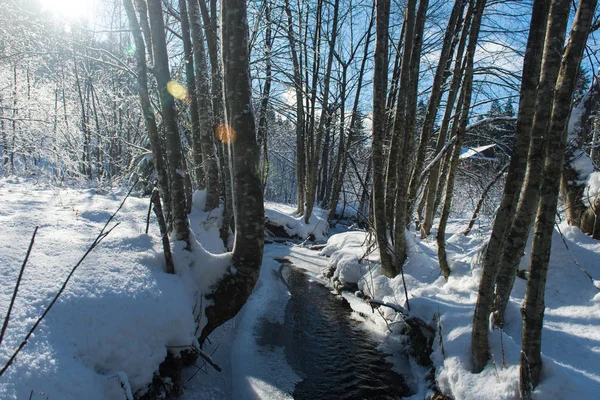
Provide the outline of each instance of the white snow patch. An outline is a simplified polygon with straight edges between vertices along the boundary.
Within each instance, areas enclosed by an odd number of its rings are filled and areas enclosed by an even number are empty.
[[[265,202],[265,217],[268,223],[282,227],[289,236],[296,236],[302,239],[308,239],[312,234],[316,241],[326,241],[328,232],[327,211],[315,207],[307,225],[304,221],[304,216],[296,216],[296,210],[294,207],[271,202]]]

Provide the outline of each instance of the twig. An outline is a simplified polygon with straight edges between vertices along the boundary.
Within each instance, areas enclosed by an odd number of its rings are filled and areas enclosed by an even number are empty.
[[[0,344],[2,343],[4,336],[10,317],[22,278],[24,270],[31,252],[34,242],[36,234],[38,230],[39,226],[36,226],[32,237],[24,260],[21,267],[9,306],[6,317],[5,317],[0,335]]]
[[[506,368],[505,357],[505,353],[503,343],[503,329],[501,328],[499,329],[500,333],[500,342],[501,346],[502,364],[502,368]]]
[[[89,254],[109,233],[121,223],[116,223],[113,227],[108,230],[106,230],[108,226],[113,219],[123,206],[125,202],[137,184],[139,179],[138,177],[116,211],[112,214],[88,249],[72,269],[61,287],[46,309],[30,329],[26,336],[0,371],[0,377],[4,373],[13,362],[19,353],[27,343],[29,339],[44,318],[52,308],[66,288],[68,283],[75,272]]]
[[[563,242],[569,254],[573,261],[578,267],[590,280],[593,286],[599,291],[600,291],[600,287],[596,286],[595,282],[593,278],[587,271],[575,258],[571,252],[569,247],[563,234],[558,224],[555,224],[559,233],[560,233]]]
[[[190,349],[194,352],[196,353],[200,356],[213,367],[213,368],[219,372],[222,372],[222,368],[212,360],[211,356],[205,353],[201,350],[192,345],[185,345],[181,346],[168,346],[168,348],[185,348]]]
[[[154,191],[151,196],[147,213],[146,225],[145,234],[147,235],[149,231],[150,219],[153,203],[153,199]]]
[[[372,299],[368,299],[367,302],[373,308],[375,308],[379,306],[383,306],[388,307],[406,316],[408,314],[407,310],[403,307],[399,305],[394,304],[385,302],[380,300]]]
[[[446,357],[445,350],[443,342],[443,337],[441,319],[441,313],[438,305],[438,326],[439,338],[439,342],[441,350],[442,355],[445,360]]]

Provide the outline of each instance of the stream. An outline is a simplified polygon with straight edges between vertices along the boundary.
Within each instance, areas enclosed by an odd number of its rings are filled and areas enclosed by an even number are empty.
[[[359,327],[359,323],[351,318],[352,309],[344,299],[331,293],[329,289],[313,281],[286,259],[277,259],[282,264],[281,275],[292,294],[285,311],[285,324],[263,325],[263,331],[259,337],[259,343],[283,346],[288,363],[302,379],[295,387],[293,394],[294,399],[398,399],[411,394],[403,377],[392,370],[392,364],[385,360],[386,355],[376,349],[377,343],[364,331]]]

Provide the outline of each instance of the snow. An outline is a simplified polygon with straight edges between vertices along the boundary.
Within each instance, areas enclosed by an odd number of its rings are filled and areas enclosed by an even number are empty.
[[[283,227],[286,233],[292,237],[296,236],[304,240],[313,235],[316,241],[323,242],[327,240],[328,229],[329,225],[327,221],[327,211],[315,207],[307,225],[305,224],[303,216],[296,216],[296,207],[270,202],[265,202],[265,217],[268,223],[276,226]]]
[[[437,336],[434,342],[434,351],[431,357],[436,368],[436,378],[442,391],[458,399],[518,399],[519,358],[522,322],[519,309],[525,293],[525,281],[518,278],[507,310],[505,331],[490,331],[491,360],[481,374],[471,373],[470,339],[473,313],[481,271],[478,262],[482,246],[490,232],[475,230],[469,237],[460,234],[467,222],[454,220],[449,227],[447,240],[452,273],[447,284],[440,275],[435,241],[418,240],[411,232],[407,236],[408,259],[404,270],[412,314],[432,323],[437,332],[438,323],[442,328],[443,352]],[[600,294],[576,264],[575,259],[594,277],[600,276],[600,243],[582,234],[577,228],[561,225],[561,229],[569,246],[567,250],[558,232],[555,232],[546,292],[546,307],[542,349],[544,360],[542,381],[534,393],[536,399],[548,399],[595,398],[600,388],[600,365],[597,361],[600,348]],[[355,283],[368,296],[390,303],[406,306],[401,276],[392,279],[384,278],[379,267],[377,250],[360,260],[369,249],[364,232],[350,232],[332,236],[321,254],[331,257],[329,267],[337,268],[330,280]],[[356,311],[365,312],[365,302],[351,294],[344,294]],[[381,311],[392,321],[399,321],[399,317],[393,310],[381,307]],[[380,330],[382,337],[390,336],[383,326]],[[530,243],[523,258],[527,260],[530,254]]]
[[[594,200],[600,193],[600,172],[594,172],[590,174],[589,173],[588,177],[582,198],[585,205],[589,207]]]
[[[478,147],[462,147],[461,153],[459,157],[461,160],[464,159],[474,158],[490,160],[494,160],[494,158],[488,158],[483,156],[483,152],[487,150],[496,146],[495,144],[491,144]]]
[[[232,263],[219,237],[222,209],[204,212],[205,192],[196,192],[190,221],[193,229],[192,252],[182,251],[183,243],[173,243],[177,275],[167,275],[156,223],[152,219],[148,236],[144,233],[148,199],[131,195],[114,221],[120,224],[89,256],[74,275],[66,290],[12,365],[0,379],[0,399],[42,398],[57,399],[130,399],[142,391],[168,352],[193,343],[199,299]],[[352,231],[332,235],[319,253],[299,245],[273,244],[266,247],[259,283],[237,317],[217,329],[203,348],[224,371],[219,373],[199,359],[196,366],[185,371],[186,389],[183,400],[240,398],[247,399],[289,398],[300,378],[287,362],[283,347],[264,339],[265,326],[277,330],[283,323],[290,292],[280,276],[278,259],[286,258],[316,281],[333,288],[354,283],[366,296],[407,308],[402,278],[387,279],[380,270],[377,250],[370,246],[372,239],[366,231]],[[453,219],[448,226],[447,247],[452,273],[447,283],[440,274],[435,241],[418,239],[412,231],[406,235],[408,258],[404,271],[411,312],[442,332],[442,344],[437,336],[431,358],[435,366],[435,377],[442,391],[458,399],[517,399],[521,327],[520,305],[524,298],[525,282],[518,278],[507,311],[505,329],[489,331],[492,359],[481,374],[471,373],[470,339],[472,318],[480,275],[479,259],[490,228],[487,224],[473,230],[467,238],[461,233],[468,221]],[[4,228],[0,237],[0,315],[5,315],[18,272],[35,226],[40,226],[0,354],[0,364],[4,363],[52,298],[69,272],[125,195],[124,190],[55,188],[17,179],[1,179],[0,184],[0,223]],[[542,347],[544,366],[541,383],[533,394],[538,399],[595,398],[600,388],[600,293],[576,264],[582,265],[600,287],[600,244],[575,228],[561,224],[568,250],[557,232],[554,238],[547,284],[545,320]],[[352,316],[381,346],[398,372],[403,374],[414,393],[412,399],[423,398],[429,393],[425,369],[406,357],[402,319],[392,308],[381,307],[375,312],[364,299],[351,292],[341,293],[355,311]],[[305,238],[312,232],[317,239],[325,240],[327,232],[324,210],[317,210],[307,226],[292,207],[269,202],[266,209],[270,220],[286,226],[290,233]],[[528,243],[521,267],[526,267],[531,247]]]
[[[87,399],[124,398],[145,387],[167,354],[167,347],[191,344],[195,327],[192,312],[193,303],[186,293],[181,277],[164,273],[163,259],[154,222],[149,236],[144,233],[148,199],[130,197],[114,221],[121,223],[88,257],[75,273],[63,294],[11,366],[0,379],[0,399],[28,398],[30,392],[43,393],[51,399]],[[76,190],[37,186],[16,180],[2,180],[0,184],[0,200],[4,206],[0,211],[0,220],[4,228],[0,240],[0,286],[0,315],[5,315],[20,266],[35,226],[40,226],[24,275],[4,341],[0,347],[0,363],[4,364],[37,318],[47,306],[72,268],[98,233],[107,219],[118,206],[125,193],[121,191],[101,193],[92,189]]]

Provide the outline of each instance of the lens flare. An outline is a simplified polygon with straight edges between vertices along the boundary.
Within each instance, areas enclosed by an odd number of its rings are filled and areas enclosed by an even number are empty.
[[[236,133],[234,129],[230,126],[226,124],[221,124],[217,126],[216,131],[216,137],[222,142],[227,144],[231,144],[235,142],[237,134]]]
[[[167,85],[167,89],[170,94],[175,98],[182,101],[186,104],[191,104],[191,97],[188,93],[185,87],[179,83],[175,81],[170,81]]]

